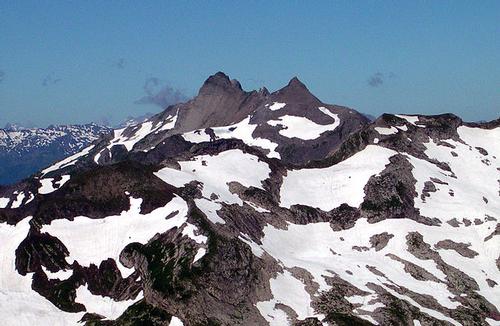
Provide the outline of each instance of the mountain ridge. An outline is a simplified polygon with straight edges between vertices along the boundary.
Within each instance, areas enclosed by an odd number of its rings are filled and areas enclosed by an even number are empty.
[[[207,78],[200,89],[199,95],[185,103],[177,104],[169,107],[143,124],[129,127],[116,133],[115,137],[102,145],[106,145],[100,158],[108,157],[108,162],[113,162],[110,152],[112,147],[120,145],[126,139],[135,139],[131,148],[125,151],[142,151],[158,145],[167,138],[176,134],[194,133],[207,135],[219,132],[230,138],[227,128],[240,129],[235,132],[241,137],[263,139],[257,141],[268,146],[267,150],[274,151],[276,156],[284,155],[281,159],[292,164],[301,164],[305,161],[317,158],[339,145],[342,139],[361,126],[368,123],[368,119],[354,110],[339,106],[325,104],[310,93],[306,86],[295,77],[283,88],[270,94],[265,88],[258,91],[244,92],[238,82],[232,82],[230,78],[221,71]],[[315,128],[324,129],[323,139],[315,134],[296,137],[290,133],[295,130],[304,133]],[[308,124],[305,129],[299,126],[304,123]],[[338,135],[331,137],[332,131]],[[334,126],[338,121],[340,126]],[[309,110],[313,106],[315,110]]]
[[[494,325],[500,322],[499,306],[500,252],[500,119],[485,123],[467,123],[451,113],[436,116],[385,114],[371,122],[349,108],[325,104],[303,92],[297,81],[291,83],[299,91],[253,95],[263,100],[243,118],[238,115],[238,108],[230,108],[241,120],[210,121],[217,125],[207,126],[200,120],[185,128],[179,114],[182,109],[195,110],[193,103],[175,105],[137,125],[117,130],[74,155],[44,169],[34,177],[8,187],[0,187],[0,238],[2,242],[0,288],[7,296],[0,298],[0,314],[9,322],[43,322],[53,324],[122,325],[145,324],[168,325]],[[220,75],[217,82],[241,95],[237,84]],[[14,316],[7,310],[36,306]]]

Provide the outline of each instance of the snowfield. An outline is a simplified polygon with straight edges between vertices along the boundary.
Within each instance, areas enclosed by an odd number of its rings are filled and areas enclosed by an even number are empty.
[[[389,162],[389,158],[397,153],[396,152],[379,146],[369,145],[364,150],[341,162],[328,168],[320,169],[304,169],[288,171],[288,175],[284,178],[280,193],[281,195],[281,205],[288,208],[293,205],[298,204],[319,208],[325,211],[329,211],[345,203],[353,207],[358,207],[364,199],[364,186],[372,175],[375,175],[381,172]]]
[[[171,168],[164,168],[154,174],[165,182],[177,187],[181,187],[190,182],[196,180],[202,183],[202,193],[205,198],[210,198],[212,194],[217,195],[219,199],[214,202],[221,202],[232,203],[242,205],[242,201],[237,195],[230,192],[228,183],[233,182],[237,182],[244,186],[248,187],[252,186],[262,188],[262,181],[268,178],[271,171],[267,164],[259,160],[256,156],[245,153],[240,150],[229,150],[214,156],[206,155],[197,156],[193,161],[180,161],[181,171]],[[207,210],[209,215],[213,216],[214,206],[201,205]]]
[[[470,248],[480,254],[474,258],[465,258],[455,251],[440,249],[439,253],[446,263],[466,272],[477,281],[480,287],[479,293],[496,306],[500,308],[500,301],[497,290],[487,285],[486,278],[500,280],[500,273],[495,264],[500,246],[500,239],[496,237],[484,243],[484,238],[490,233],[497,223],[492,221],[478,225],[456,228],[446,224],[438,227],[425,225],[411,220],[385,220],[372,224],[361,218],[352,229],[334,232],[328,223],[313,223],[306,225],[289,224],[287,230],[282,230],[268,225],[264,230],[265,235],[259,249],[277,259],[284,268],[302,267],[312,274],[321,291],[330,289],[324,277],[336,275],[358,288],[369,293],[361,310],[374,311],[378,295],[366,285],[374,282],[384,287],[386,283],[405,287],[415,292],[432,296],[445,308],[454,309],[459,305],[454,295],[447,289],[445,275],[438,269],[433,261],[419,259],[407,251],[406,235],[411,232],[418,232],[424,236],[424,240],[432,246],[441,240],[448,239],[458,242],[471,243]],[[403,270],[405,265],[387,255],[391,254],[421,267],[437,278],[440,282],[417,280]],[[287,292],[284,296],[272,286],[275,281],[271,280],[271,287],[275,300],[295,308],[297,300],[304,300],[302,291],[291,289],[304,287],[286,285]],[[386,232],[393,235],[386,247],[378,251],[371,247],[370,237]],[[262,302],[257,305],[264,316],[277,316],[270,302]],[[280,278],[288,278],[285,284],[300,282],[285,272]],[[435,310],[434,314],[437,319],[447,320],[444,315]],[[373,273],[369,267],[374,267],[386,276],[380,276]],[[352,247],[365,247],[371,249],[358,251]],[[305,311],[303,306],[295,312]],[[307,312],[306,316],[313,316],[313,312]],[[405,300],[410,298],[401,295]],[[370,307],[364,308],[367,302]],[[361,301],[361,297],[355,299]]]
[[[284,230],[268,225],[264,230],[265,235],[260,246],[241,234],[240,239],[248,244],[256,256],[261,257],[266,253],[274,258],[285,268],[299,267],[311,272],[321,292],[329,289],[325,276],[337,276],[369,294],[365,296],[354,296],[346,299],[358,305],[355,311],[362,318],[376,324],[370,313],[385,305],[378,300],[378,294],[366,285],[376,283],[395,296],[408,302],[434,318],[456,325],[460,323],[442,313],[441,309],[455,309],[460,305],[458,297],[448,290],[447,277],[433,260],[421,260],[408,251],[407,235],[413,232],[423,235],[423,240],[438,252],[444,263],[464,272],[476,281],[479,288],[477,292],[496,307],[500,309],[500,297],[497,286],[491,286],[487,280],[500,280],[500,272],[496,263],[500,253],[500,238],[492,235],[500,218],[499,188],[500,184],[500,128],[488,130],[460,126],[458,132],[464,142],[445,140],[450,146],[438,145],[432,141],[424,144],[426,148],[425,154],[431,159],[447,163],[451,171],[444,170],[435,164],[404,153],[413,167],[412,173],[417,181],[415,205],[423,216],[438,218],[443,223],[439,226],[429,226],[410,220],[385,220],[372,224],[360,218],[353,228],[341,231],[333,231],[329,223],[291,224]],[[396,152],[379,146],[369,145],[365,149],[342,162],[327,168],[291,170],[284,179],[281,190],[281,206],[288,207],[295,204],[307,205],[328,211],[344,203],[357,207],[362,202],[364,195],[363,189],[369,178],[383,170],[389,159]],[[287,313],[274,305],[281,303],[293,308],[300,317],[304,317],[304,302],[299,309],[297,302],[305,299],[301,290],[305,284],[293,285],[299,281],[289,274],[285,273],[270,281],[274,299],[256,304],[265,319],[272,324],[287,324]],[[388,284],[434,298],[441,308],[430,307],[390,288]],[[405,271],[405,261],[420,266],[435,280],[418,280]],[[475,255],[467,257],[454,250],[439,247],[438,243],[445,240],[465,244]],[[377,252],[370,242],[370,238],[387,231],[391,237],[385,247]],[[437,190],[422,198],[424,183],[433,180]],[[386,135],[397,132],[398,128],[377,129],[380,134]],[[417,117],[403,116],[412,125],[419,121]],[[281,289],[277,284],[286,284],[287,295],[283,296]],[[309,317],[315,316],[311,310],[305,314]],[[482,173],[471,174],[471,170]]]
[[[427,156],[438,161],[447,163],[452,171],[445,171],[426,161],[409,156],[410,161],[414,168],[413,173],[417,181],[416,189],[419,195],[415,204],[419,209],[422,215],[430,217],[436,217],[444,221],[455,218],[459,220],[466,219],[473,220],[477,219],[482,220],[488,216],[500,219],[499,183],[500,175],[500,128],[489,131],[476,128],[460,127],[458,131],[465,143],[449,140],[445,141],[455,148],[435,144],[434,142],[425,143]],[[422,200],[420,196],[425,183],[431,178],[439,179],[440,183],[434,182],[437,190]],[[487,149],[488,155],[481,154],[481,150],[476,148],[480,144]],[[471,171],[481,171],[481,173],[471,173]]]
[[[284,129],[279,129],[279,133],[284,136],[290,138],[297,138],[305,140],[310,140],[318,138],[322,134],[327,131],[334,131],[340,124],[340,120],[337,114],[332,113],[327,109],[323,107],[318,107],[320,111],[334,119],[334,123],[325,125],[315,123],[315,122],[305,117],[286,115],[280,117],[276,120],[272,120],[268,121],[268,124],[274,126],[280,126]]]

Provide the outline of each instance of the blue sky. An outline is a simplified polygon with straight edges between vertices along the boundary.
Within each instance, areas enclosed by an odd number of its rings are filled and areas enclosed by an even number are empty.
[[[206,78],[217,71],[223,71],[240,81],[246,90],[265,86],[272,91],[283,87],[292,76],[297,76],[324,102],[345,105],[376,116],[384,112],[437,114],[450,111],[468,120],[489,120],[500,117],[500,1],[215,1],[78,1],[0,1],[0,126],[8,122],[32,123],[43,126],[53,123],[81,123],[106,119],[116,123],[128,116],[160,111],[160,106],[136,102],[149,92],[153,95],[163,87],[170,87],[192,97]]]

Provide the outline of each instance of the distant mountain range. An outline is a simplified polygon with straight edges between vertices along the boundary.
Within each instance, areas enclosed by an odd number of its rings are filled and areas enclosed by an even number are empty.
[[[432,116],[420,115],[384,114],[373,121],[350,108],[322,103],[297,77],[273,93],[264,88],[246,92],[237,81],[220,72],[209,77],[192,100],[174,105],[143,121],[107,133],[78,152],[48,166],[21,182],[0,188],[0,316],[6,325],[287,325],[299,326],[402,325],[500,325],[500,119],[482,123],[467,123],[452,113]]]
[[[42,168],[75,153],[79,152],[85,147],[102,136],[112,132],[113,128],[119,129],[144,122],[149,118],[155,114],[147,113],[136,117],[130,116],[123,122],[114,127],[92,123],[80,125],[62,125],[50,126],[46,128],[39,128],[16,123],[7,123],[4,128],[0,128],[0,185],[10,184],[21,180],[28,177]]]
[[[103,135],[111,132],[111,128],[94,124],[86,124],[84,125],[70,125],[50,126],[46,128],[26,128],[19,125],[7,125],[5,129],[0,129],[0,184],[7,184],[19,181],[46,166],[65,157],[78,152],[90,143],[94,141]]]

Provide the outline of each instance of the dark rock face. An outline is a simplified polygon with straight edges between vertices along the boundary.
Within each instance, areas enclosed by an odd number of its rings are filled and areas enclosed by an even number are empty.
[[[371,245],[375,248],[376,252],[382,249],[386,246],[390,239],[394,237],[393,235],[386,232],[385,232],[378,234],[371,237],[370,240]]]
[[[54,272],[68,268],[69,266],[65,259],[69,253],[67,249],[60,240],[46,233],[41,233],[37,230],[35,228],[19,246],[16,251],[16,270],[22,275],[39,270],[41,265],[45,266],[49,271]]]
[[[423,208],[453,185],[458,197],[465,201],[454,162],[429,158],[428,144],[433,141],[440,150],[455,151],[467,159],[489,159],[491,164],[498,164],[490,144],[467,144],[458,131],[465,123],[453,115],[403,117],[394,115],[383,115],[370,124],[358,113],[347,108],[323,104],[296,78],[278,92],[244,92],[239,83],[218,72],[206,81],[196,98],[189,102],[173,106],[149,120],[98,140],[92,150],[67,166],[36,176],[16,185],[0,188],[0,239],[16,250],[7,255],[0,251],[2,262],[14,256],[15,273],[31,283],[31,289],[62,311],[74,313],[87,325],[167,325],[181,321],[186,325],[266,325],[271,322],[293,325],[413,325],[417,320],[423,325],[450,325],[450,320],[465,325],[481,325],[500,319],[494,296],[499,287],[496,267],[500,272],[500,254],[495,247],[500,233],[495,208],[499,199],[491,194],[478,196],[481,206],[493,207],[487,215],[459,217],[452,210],[446,219],[423,215]],[[105,226],[111,216],[117,224],[109,234],[110,244],[125,212],[132,210],[132,198],[141,200],[130,229],[139,233],[150,227],[155,232],[141,240],[127,240],[121,248],[113,248],[117,256],[100,258],[86,262],[77,260],[68,239],[45,228],[63,221],[68,233],[89,224]],[[327,184],[347,199],[329,211],[303,204],[282,205],[283,186],[292,170],[312,169],[326,177],[318,182]],[[378,146],[389,152],[386,165],[363,180],[353,179],[348,185],[331,179],[324,170],[366,150],[367,146]],[[285,116],[304,118],[319,126],[339,125],[311,139],[283,136],[283,127],[269,123]],[[231,133],[231,126],[246,119],[253,138],[224,137],[223,132]],[[94,300],[102,305],[126,305],[116,317],[97,309],[86,300]],[[270,152],[252,141],[258,138],[273,142],[281,159],[269,156]],[[366,161],[359,166],[348,166],[353,177],[363,174]],[[470,126],[485,131],[497,129],[496,123]],[[326,196],[312,190],[299,193],[297,197]],[[157,212],[175,202],[182,204],[167,213]],[[363,196],[358,203],[347,203],[359,190]],[[423,177],[418,172],[417,159],[429,172]],[[53,190],[47,193],[39,192],[48,179]],[[266,172],[254,183],[257,172],[263,165]],[[155,221],[145,215],[153,212],[163,215]],[[27,231],[19,236],[15,231],[23,224]],[[280,110],[270,110],[272,103],[282,103]],[[187,131],[199,130],[193,138],[185,137]],[[475,268],[490,258],[492,251],[496,260]],[[82,286],[88,291],[90,299],[80,294]],[[78,217],[86,217],[85,224],[77,224]],[[451,257],[469,267],[457,266]],[[71,178],[59,186],[66,174]],[[11,233],[18,243],[10,244]],[[471,155],[464,155],[464,143]],[[170,227],[159,227],[164,220]],[[244,165],[249,156],[252,164]]]
[[[414,199],[416,195],[415,188],[416,181],[411,174],[411,164],[401,155],[397,155],[390,158],[390,163],[382,173],[378,176],[371,177],[365,187],[365,191],[366,195],[364,201],[361,205],[362,212],[367,219],[372,222],[376,222],[386,218],[409,218],[420,219],[418,212],[414,207]]]

